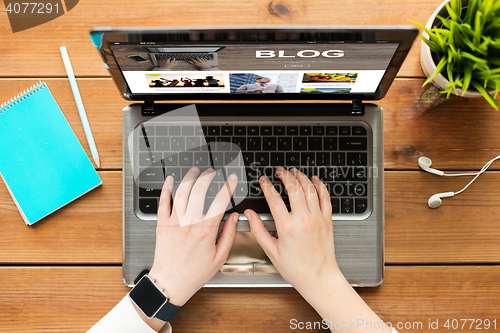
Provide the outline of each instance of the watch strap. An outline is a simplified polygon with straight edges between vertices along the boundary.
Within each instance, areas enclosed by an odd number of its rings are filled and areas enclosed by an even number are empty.
[[[163,305],[161,309],[159,309],[155,316],[157,318],[164,321],[169,322],[177,315],[177,313],[183,309],[183,307],[179,307],[174,305],[169,302],[168,302]]]

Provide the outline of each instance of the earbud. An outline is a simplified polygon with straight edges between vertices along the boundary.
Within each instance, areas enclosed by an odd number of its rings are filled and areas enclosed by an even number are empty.
[[[440,193],[432,195],[429,199],[428,202],[428,206],[431,208],[438,208],[440,205],[441,207],[442,202],[441,198],[450,197],[454,196],[456,194],[453,192],[443,192],[445,193]]]
[[[475,176],[464,188],[457,192],[447,192],[435,194],[430,197],[428,201],[428,206],[431,208],[437,208],[441,206],[442,202],[441,198],[451,197],[455,195],[459,194],[465,190],[478,176],[487,170],[492,163],[496,160],[500,159],[500,155],[487,162],[479,172],[473,173],[450,174],[446,174],[442,171],[436,169],[430,168],[432,162],[429,158],[425,157],[419,157],[418,162],[419,166],[425,171],[441,176],[460,176],[473,175]]]
[[[445,175],[444,174],[444,172],[436,169],[430,168],[431,164],[432,166],[432,162],[429,158],[425,157],[421,157],[418,159],[418,163],[421,168],[425,171],[441,176]]]

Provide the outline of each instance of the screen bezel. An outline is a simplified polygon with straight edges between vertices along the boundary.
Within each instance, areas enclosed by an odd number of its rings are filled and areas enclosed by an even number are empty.
[[[394,80],[418,33],[417,29],[409,26],[369,27],[358,28],[344,27],[312,27],[277,28],[209,28],[205,29],[195,28],[156,28],[148,29],[144,28],[130,29],[96,29],[91,32],[91,38],[98,49],[115,83],[125,99],[133,101],[142,101],[148,99],[160,101],[223,100],[240,101],[244,100],[263,101],[290,100],[313,100],[317,101],[340,100],[379,100],[385,96]],[[261,43],[266,42],[274,44],[287,43],[328,43],[339,45],[334,41],[340,41],[374,43],[398,42],[399,44],[377,89],[372,93],[348,93],[311,95],[294,93],[272,94],[253,94],[209,93],[197,94],[193,93],[165,94],[152,93],[148,94],[135,94],[131,92],[110,47],[111,42],[151,41],[163,42],[171,36],[191,36],[195,33],[199,36],[199,43],[204,45],[225,43],[224,45],[248,43]],[[230,34],[240,36],[241,40],[224,41],[220,39],[213,41],[204,41],[204,35],[226,36]],[[259,34],[264,34],[286,36],[284,39],[263,41],[258,39]],[[243,40],[243,36],[256,36],[254,40]],[[295,37],[299,35],[299,40],[290,38]],[[313,42],[311,36],[317,36]],[[324,40],[318,40],[320,35]]]

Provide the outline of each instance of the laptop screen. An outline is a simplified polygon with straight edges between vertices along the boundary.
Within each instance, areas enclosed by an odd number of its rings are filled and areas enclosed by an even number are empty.
[[[416,33],[414,29],[368,30],[339,30],[325,29],[279,30],[226,30],[170,31],[150,33],[124,32],[104,33],[101,48],[107,50],[105,60],[119,71],[120,77],[110,69],[117,83],[122,84],[124,95],[129,98],[152,96],[156,99],[274,99],[377,99],[384,95],[407,53]]]

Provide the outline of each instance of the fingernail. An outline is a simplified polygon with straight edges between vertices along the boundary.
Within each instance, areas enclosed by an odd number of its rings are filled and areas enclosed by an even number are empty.
[[[278,172],[282,172],[284,170],[283,167],[279,167],[275,170]]]
[[[227,178],[230,180],[236,180],[237,178],[236,174],[232,173],[234,174],[232,174]]]
[[[234,215],[233,219],[234,223],[237,223],[239,219],[240,215],[241,214],[236,213],[238,214]]]
[[[319,180],[319,177],[315,175],[315,176],[312,177],[312,179],[317,180]]]
[[[270,179],[265,175],[263,175],[259,178],[263,181],[266,181]]]
[[[168,176],[167,179],[167,185],[173,185],[174,181],[173,177],[172,176]]]
[[[197,167],[193,167],[189,170],[192,172],[194,172],[198,170],[198,168]]]
[[[298,169],[294,167],[289,171],[293,172],[297,172],[298,170]]]
[[[252,219],[251,214],[248,214],[244,213],[244,214],[248,220],[249,221],[253,220]]]

